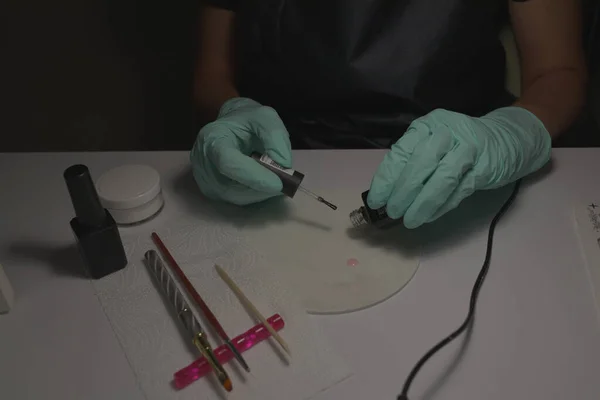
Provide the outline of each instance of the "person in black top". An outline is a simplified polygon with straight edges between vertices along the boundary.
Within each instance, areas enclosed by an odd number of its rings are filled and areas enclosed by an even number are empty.
[[[434,220],[450,210],[475,191],[498,188],[538,170],[550,160],[552,140],[566,130],[575,120],[584,103],[587,74],[582,47],[580,4],[578,0],[395,0],[208,0],[201,17],[201,45],[196,72],[196,98],[199,109],[210,121],[200,131],[190,155],[196,181],[205,196],[237,204],[255,203],[280,194],[282,181],[248,156],[253,151],[264,153],[284,167],[292,167],[292,148],[390,148],[370,183],[368,203],[372,208],[386,207],[389,217],[402,218],[406,227],[413,228]],[[498,33],[510,21],[519,51],[523,95],[516,99],[505,90],[505,55]]]

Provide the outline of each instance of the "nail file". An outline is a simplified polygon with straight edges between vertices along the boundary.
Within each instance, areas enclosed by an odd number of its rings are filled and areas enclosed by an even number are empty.
[[[14,301],[14,293],[7,276],[5,274],[1,264],[0,265],[0,314],[9,312],[13,305]]]
[[[593,291],[598,316],[600,319],[600,201],[590,202],[580,204],[575,207],[574,213],[576,228],[581,249],[587,268]]]

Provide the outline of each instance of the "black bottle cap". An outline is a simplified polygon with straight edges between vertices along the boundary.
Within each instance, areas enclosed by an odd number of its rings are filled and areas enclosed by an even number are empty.
[[[63,175],[66,182],[67,186],[75,212],[77,218],[80,224],[91,227],[99,227],[106,221],[106,213],[100,202],[96,189],[92,180],[88,169],[86,165],[77,164],[70,167],[65,170]]]
[[[294,170],[285,168],[280,165],[266,155],[262,155],[254,151],[250,156],[262,165],[276,174],[282,182],[282,193],[288,197],[293,198],[301,183],[304,178],[304,174]]]

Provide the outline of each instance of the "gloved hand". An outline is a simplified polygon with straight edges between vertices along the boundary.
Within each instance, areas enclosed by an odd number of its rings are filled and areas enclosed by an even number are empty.
[[[284,167],[291,168],[292,159],[291,146],[288,132],[275,110],[246,98],[235,98],[227,101],[221,108],[217,119],[202,128],[191,151],[190,156],[194,177],[203,194],[210,198],[241,205],[259,202],[281,194],[282,182],[276,175],[248,156],[254,151],[265,154]]]
[[[446,110],[438,109],[414,121],[409,127],[405,135],[392,146],[374,175],[367,200],[368,206],[375,209],[385,206],[389,217],[396,219],[402,217],[405,226],[410,229],[432,221],[458,206],[461,201],[477,190],[498,188],[538,170],[551,158],[551,137],[540,120],[526,109],[519,107],[506,107],[494,111],[480,118],[475,118]]]

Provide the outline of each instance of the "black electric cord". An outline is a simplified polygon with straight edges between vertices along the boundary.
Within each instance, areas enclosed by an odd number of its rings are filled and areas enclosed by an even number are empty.
[[[512,193],[500,209],[491,222],[489,229],[488,236],[487,247],[484,261],[471,293],[468,313],[465,320],[460,327],[429,350],[415,365],[405,381],[401,394],[397,396],[397,400],[409,400],[408,393],[411,385],[417,374],[423,366],[433,355],[444,347],[465,331],[474,320],[475,309],[479,293],[489,269],[493,244],[493,238],[495,227],[499,220],[512,204],[517,195],[522,180],[518,180],[515,184]]]

